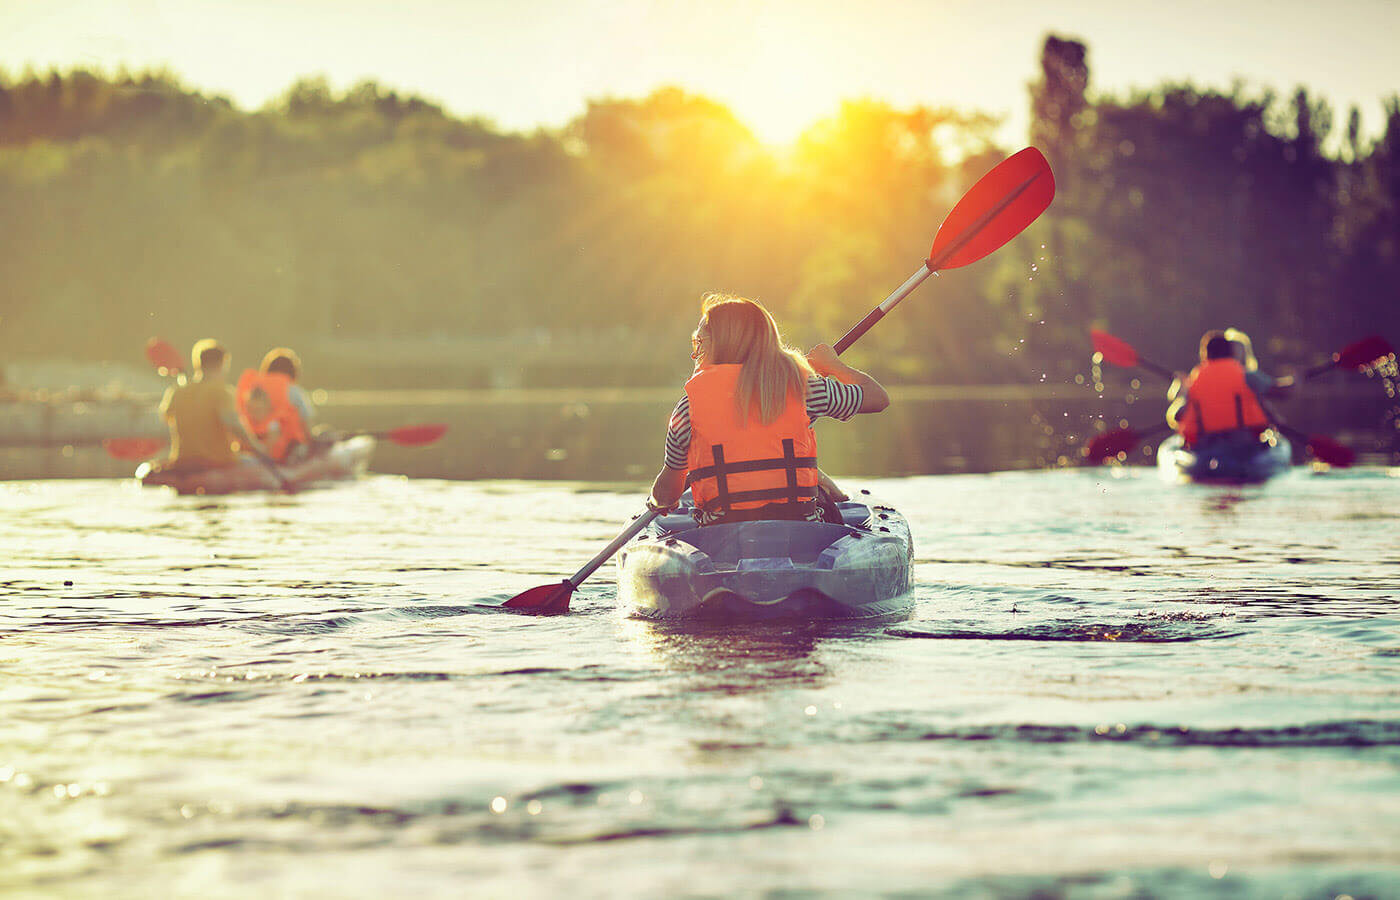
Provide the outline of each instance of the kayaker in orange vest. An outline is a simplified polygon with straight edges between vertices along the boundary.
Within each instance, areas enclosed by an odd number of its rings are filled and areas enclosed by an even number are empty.
[[[258,370],[245,370],[241,375],[236,393],[236,401],[239,417],[250,432],[263,441],[270,456],[277,462],[295,461],[308,455],[313,445],[309,424],[312,414],[312,408],[304,390],[296,383],[301,367],[300,358],[289,348],[274,348],[265,355]]]
[[[890,403],[885,389],[872,377],[841,362],[831,347],[821,343],[805,355],[784,345],[773,317],[760,303],[731,295],[709,294],[702,299],[702,314],[691,341],[694,371],[672,415],[667,432],[664,465],[655,480],[648,503],[654,508],[674,507],[689,482],[699,524],[764,519],[821,520],[818,486],[834,501],[847,498],[818,468],[816,438],[811,424],[822,415],[845,421],[857,414],[883,411]]]
[[[223,346],[213,339],[203,339],[195,344],[191,353],[193,376],[188,382],[168,388],[158,410],[170,429],[170,454],[158,469],[188,471],[237,465],[242,461],[239,450],[246,448],[255,453],[262,452],[261,446],[241,424],[235,410],[233,391],[225,378],[230,359]]]
[[[1172,402],[1167,414],[1167,422],[1183,436],[1186,446],[1195,447],[1206,437],[1236,439],[1242,435],[1252,439],[1269,427],[1272,418],[1262,399],[1267,394],[1283,386],[1279,381],[1257,370],[1257,361],[1251,370],[1244,361],[1254,359],[1246,335],[1243,341],[1233,340],[1222,331],[1208,331],[1201,339],[1199,350],[1201,363],[1185,376],[1178,376],[1169,393]]]

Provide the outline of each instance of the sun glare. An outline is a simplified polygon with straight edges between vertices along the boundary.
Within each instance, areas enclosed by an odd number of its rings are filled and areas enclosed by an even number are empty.
[[[739,99],[730,104],[735,114],[750,130],[758,140],[770,149],[785,149],[791,146],[804,131],[831,113],[831,109],[837,105],[835,101],[824,107],[817,103],[805,104],[793,101],[792,97],[768,96],[760,94]]]

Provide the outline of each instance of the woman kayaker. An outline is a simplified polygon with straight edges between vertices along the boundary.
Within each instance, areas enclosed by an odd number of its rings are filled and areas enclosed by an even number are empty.
[[[673,508],[689,482],[698,520],[702,525],[759,519],[821,520],[819,485],[835,500],[847,499],[818,468],[813,422],[824,415],[844,422],[859,413],[878,413],[889,406],[888,394],[874,378],[841,362],[831,347],[820,343],[805,355],[783,344],[774,318],[760,303],[740,297],[714,293],[703,296],[701,317],[691,339],[694,372],[671,417],[666,438],[664,466],[656,477],[648,503],[653,508]]]

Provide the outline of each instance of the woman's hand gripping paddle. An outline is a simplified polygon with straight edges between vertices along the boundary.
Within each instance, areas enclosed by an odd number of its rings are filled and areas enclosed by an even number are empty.
[[[843,336],[833,348],[838,354],[845,351],[935,270],[964,266],[983,258],[1015,237],[1047,208],[1054,195],[1054,179],[1045,157],[1035,148],[1026,148],[1001,162],[977,182],[954,207],[939,228],[930,255],[917,272]],[[571,593],[593,572],[661,513],[653,508],[636,519],[601,552],[573,576],[561,582],[535,587],[504,602],[503,608],[534,614],[566,614]]]
[[[1083,453],[1088,464],[1099,464],[1131,451],[1141,442],[1153,440],[1171,432],[1171,427],[1164,424],[1142,431],[1125,428],[1098,434],[1084,449]],[[1176,376],[1165,367],[1142,358],[1134,347],[1121,339],[1105,332],[1090,330],[1094,350],[1106,361],[1117,366],[1143,368],[1171,381]],[[1324,435],[1307,435],[1291,427],[1276,421],[1272,425],[1295,443],[1305,447],[1316,459],[1336,468],[1347,468],[1355,462],[1355,453],[1348,447]],[[1305,373],[1306,378],[1337,367],[1362,368],[1387,355],[1390,346],[1381,338],[1372,336],[1347,346],[1333,356],[1333,362]]]

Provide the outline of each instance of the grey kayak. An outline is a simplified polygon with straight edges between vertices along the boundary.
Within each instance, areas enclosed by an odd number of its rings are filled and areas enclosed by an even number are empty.
[[[838,504],[843,523],[764,520],[697,527],[688,506],[657,518],[648,529],[620,551],[618,599],[631,615],[652,619],[737,622],[779,619],[848,619],[893,617],[907,613],[912,604],[912,540],[906,519],[892,507],[878,503],[862,490],[860,499]]]

